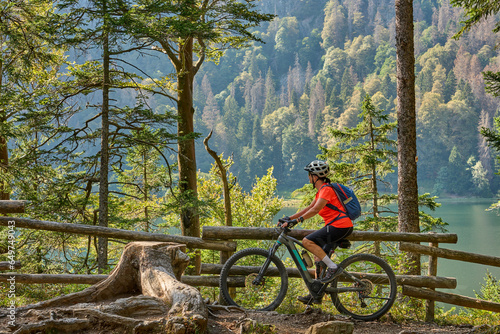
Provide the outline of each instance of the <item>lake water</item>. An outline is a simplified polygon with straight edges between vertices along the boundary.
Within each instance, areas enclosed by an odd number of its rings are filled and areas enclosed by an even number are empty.
[[[458,242],[455,244],[440,244],[440,247],[470,252],[479,254],[495,256],[500,256],[500,218],[495,211],[485,211],[496,200],[448,200],[441,200],[442,206],[436,210],[435,216],[440,217],[449,224],[448,229],[449,233],[454,233],[458,235]],[[495,267],[452,260],[442,259],[438,259],[438,275],[454,277],[457,279],[457,288],[452,292],[462,295],[474,297],[474,291],[479,292],[482,282],[483,284],[487,269],[495,278],[500,279],[500,267]]]
[[[458,234],[458,242],[454,244],[440,244],[440,248],[445,248],[492,256],[500,256],[500,217],[493,211],[485,211],[496,199],[437,199],[443,205],[431,214],[435,217],[440,217],[449,224],[448,233]],[[475,291],[479,292],[486,275],[487,270],[500,281],[500,268],[489,266],[438,258],[438,276],[453,277],[457,279],[457,288],[453,290],[444,289],[440,291],[475,297]],[[284,215],[290,215],[296,212],[296,208],[285,208],[275,217],[275,221]],[[424,257],[423,262],[428,260]]]

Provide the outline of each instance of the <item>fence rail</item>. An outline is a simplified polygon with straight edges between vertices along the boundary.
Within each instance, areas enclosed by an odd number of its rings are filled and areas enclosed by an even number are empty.
[[[77,234],[98,236],[136,241],[148,241],[173,242],[185,244],[189,247],[201,249],[206,249],[224,251],[234,251],[237,243],[229,241],[209,241],[194,237],[171,235],[156,233],[151,233],[139,231],[134,231],[112,228],[79,224],[75,224],[54,222],[37,220],[25,218],[0,217],[0,225],[7,226],[9,221],[15,221],[15,228],[25,228],[39,230],[45,230]]]
[[[50,283],[57,284],[61,283],[70,284],[94,284],[108,277],[107,275],[92,275],[70,274],[28,274],[8,273],[6,274],[0,274],[0,282],[7,282],[8,279],[15,277],[15,281],[19,283],[30,283],[34,284],[45,283]],[[406,285],[418,287],[437,288],[455,289],[457,284],[456,279],[448,277],[435,277],[411,275],[396,275],[397,284],[402,286]],[[222,265],[206,264],[202,264],[202,274],[208,274],[211,276],[190,276],[186,275],[182,276],[182,282],[186,281],[195,286],[218,286],[219,276]],[[237,268],[231,272],[234,275],[239,275],[244,276],[250,273],[257,273],[260,267],[247,267],[245,268]],[[296,278],[300,278],[300,274],[296,268],[286,268],[289,277]],[[377,278],[380,282],[380,275],[363,273],[363,277],[369,278]],[[271,276],[279,276],[277,269],[273,272],[271,267],[269,274]],[[356,276],[362,274],[350,273]],[[216,285],[212,282],[217,282]]]
[[[15,269],[20,269],[21,267],[21,262],[19,261],[15,261],[12,263],[9,261],[1,261],[0,264],[0,271],[3,271]]]
[[[461,251],[446,249],[435,247],[421,245],[401,242],[399,248],[402,251],[411,252],[443,258],[461,261],[486,265],[500,267],[500,257],[489,256]]]
[[[451,293],[447,293],[414,287],[404,285],[402,293],[405,295],[421,299],[432,300],[454,305],[478,309],[481,309],[500,313],[500,303],[496,303],[474,298],[459,295]]]
[[[455,234],[443,233],[410,233],[388,232],[354,231],[347,239],[354,241],[368,241],[421,242],[453,243],[457,243],[459,237]],[[234,239],[261,240],[270,240],[277,239],[279,232],[273,228],[247,227],[231,227],[209,226],[204,226],[202,232],[202,238],[206,240],[230,240]],[[294,229],[288,234],[295,238],[302,238],[316,230],[306,230]]]
[[[25,205],[26,201],[14,200],[0,200],[0,214],[13,213],[24,213],[25,211]]]

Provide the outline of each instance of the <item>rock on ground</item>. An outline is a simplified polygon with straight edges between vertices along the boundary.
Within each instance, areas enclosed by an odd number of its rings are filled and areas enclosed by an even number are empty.
[[[350,322],[336,321],[331,321],[327,322],[324,322],[313,325],[304,333],[306,334],[352,334],[354,330],[354,324]]]

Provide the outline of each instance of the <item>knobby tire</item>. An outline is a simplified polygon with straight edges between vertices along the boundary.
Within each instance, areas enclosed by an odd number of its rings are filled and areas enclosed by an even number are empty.
[[[397,294],[397,287],[395,274],[389,264],[382,259],[372,254],[357,254],[347,258],[339,265],[351,274],[356,273],[362,280],[363,288],[363,292],[357,292],[331,293],[331,297],[334,305],[340,313],[348,315],[357,320],[371,321],[379,318],[389,311],[395,301]],[[349,279],[346,275],[342,274],[338,279],[331,283],[332,288],[349,288],[356,287],[360,284]]]
[[[224,265],[221,271],[219,285],[221,294],[227,304],[237,306],[251,310],[271,311],[277,308],[282,302],[287,292],[288,286],[288,276],[283,262],[274,254],[271,258],[271,262],[262,282],[256,285],[255,281],[258,271],[269,256],[269,251],[258,248],[249,248],[240,251],[231,256]],[[234,274],[234,270],[238,270],[240,274]]]

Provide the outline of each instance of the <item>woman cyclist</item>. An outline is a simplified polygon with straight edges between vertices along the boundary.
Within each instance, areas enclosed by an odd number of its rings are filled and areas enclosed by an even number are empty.
[[[329,171],[329,166],[326,162],[319,160],[315,160],[310,163],[304,168],[308,173],[309,181],[317,191],[315,198],[308,207],[293,215],[280,220],[281,226],[285,227],[290,223],[294,225],[318,214],[323,218],[325,225],[320,229],[306,236],[302,241],[304,247],[309,251],[315,255],[315,260],[324,262],[327,267],[322,283],[328,283],[332,281],[342,273],[343,269],[333,262],[327,254],[331,249],[330,244],[343,239],[350,235],[353,230],[353,224],[350,218],[343,211],[343,205],[337,196],[328,177]],[[299,297],[300,302],[309,303],[312,296]],[[313,300],[312,303],[320,303],[322,300]]]

